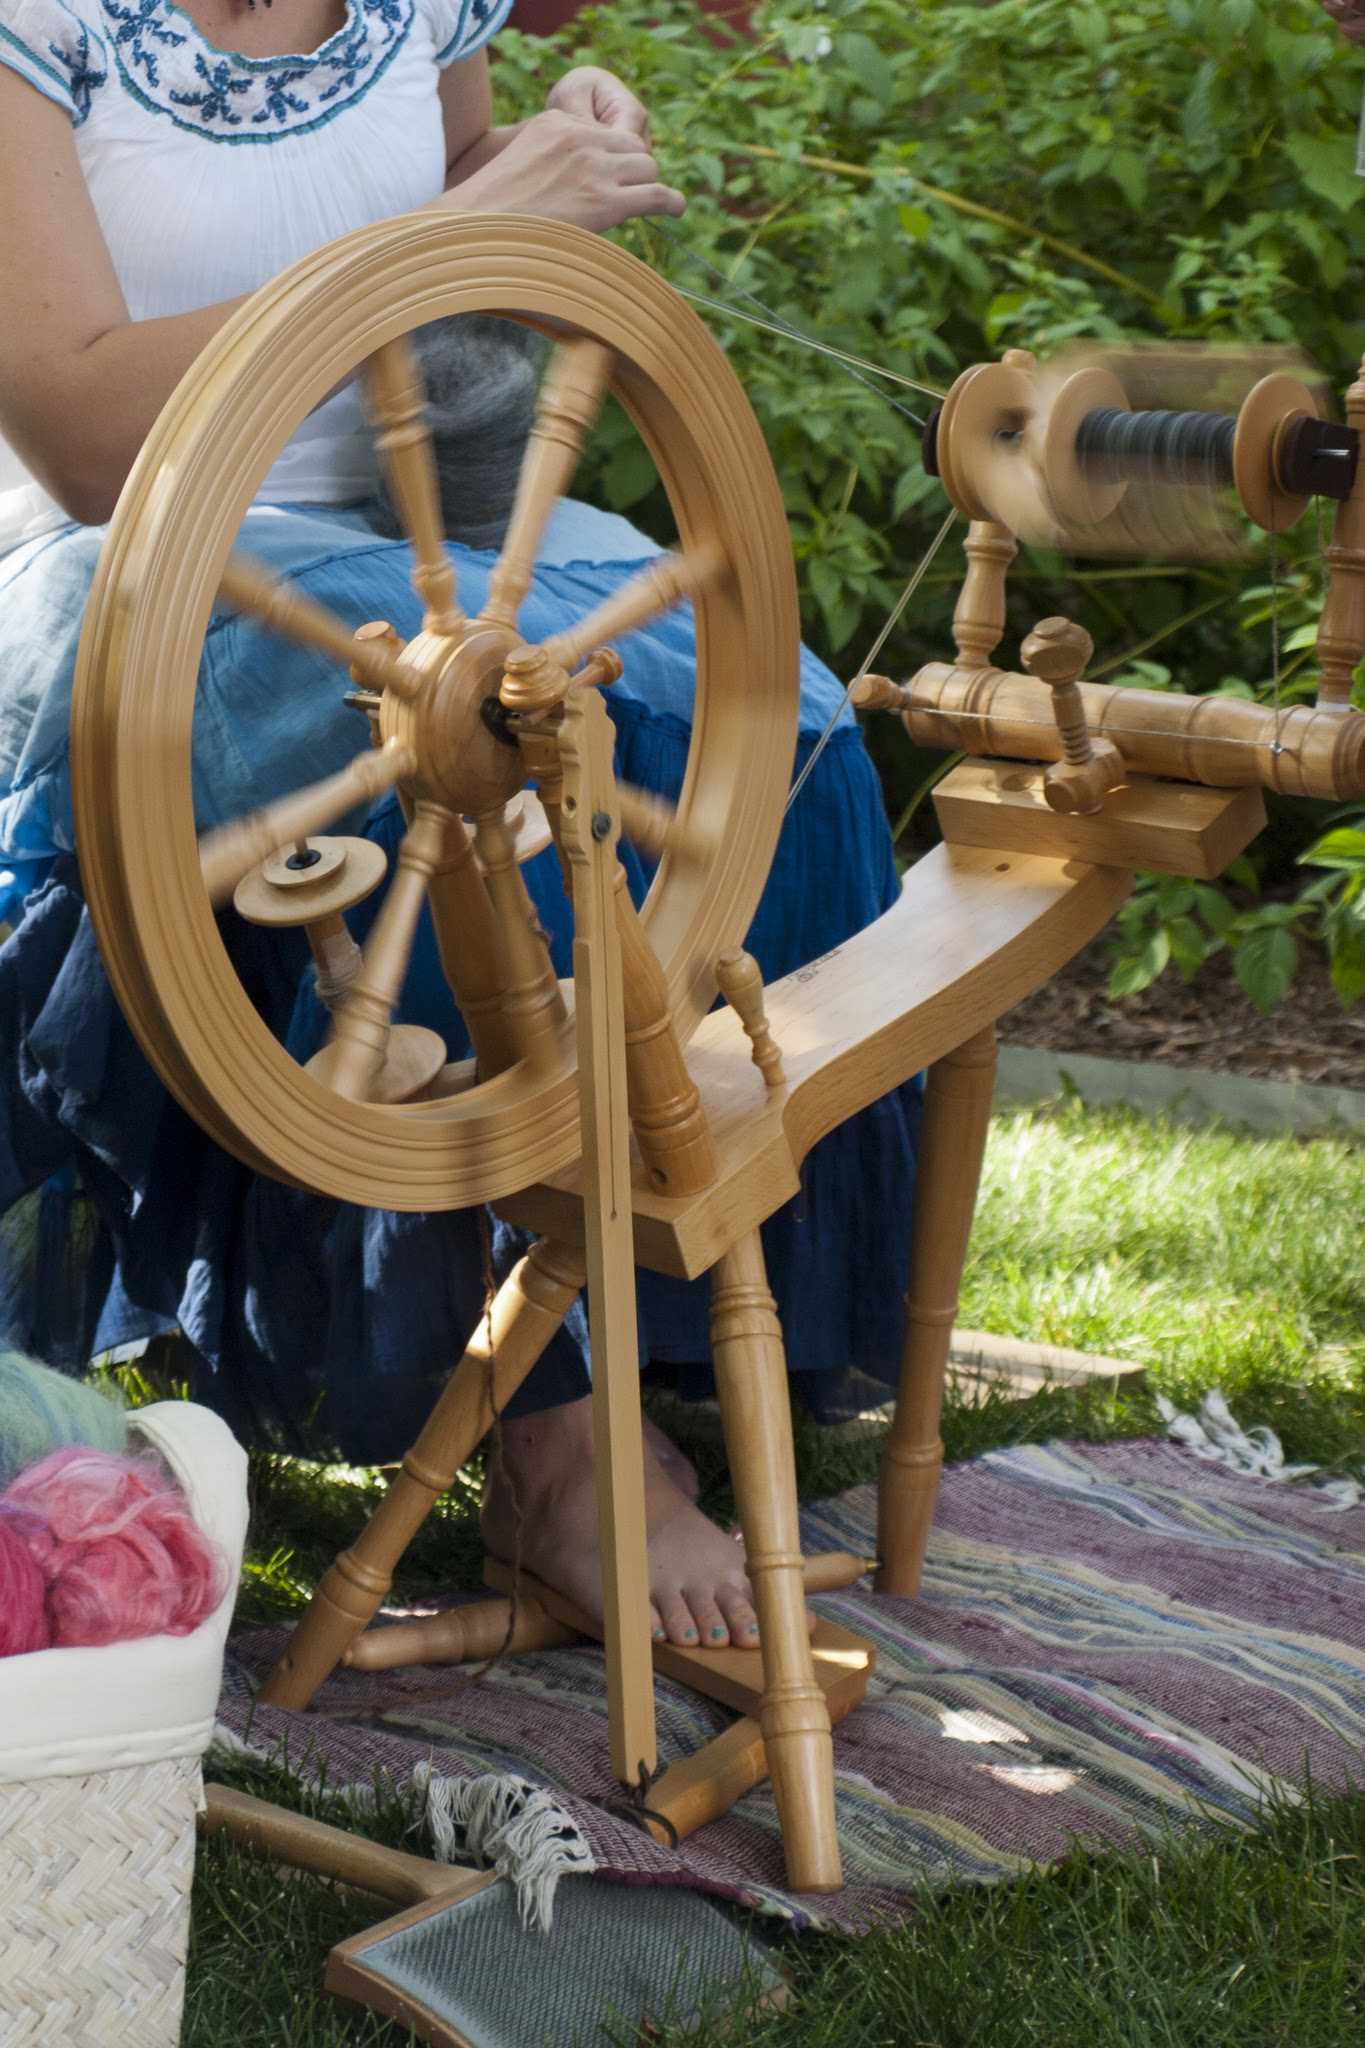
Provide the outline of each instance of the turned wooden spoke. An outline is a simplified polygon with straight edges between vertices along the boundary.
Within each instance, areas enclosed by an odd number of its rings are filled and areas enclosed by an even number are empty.
[[[443,973],[465,1021],[474,1049],[480,1078],[486,1078],[514,1064],[522,1056],[514,1028],[504,1011],[509,969],[504,956],[503,938],[471,837],[463,821],[454,812],[445,812],[445,836],[442,854],[426,885]]]
[[[623,834],[638,850],[656,860],[661,858],[672,842],[676,830],[678,813],[674,804],[650,791],[621,783],[617,790]]]
[[[360,971],[334,1015],[332,1032],[324,1049],[310,1064],[310,1070],[340,1094],[356,1100],[367,1099],[384,1066],[389,1042],[392,1013],[400,999],[428,881],[443,857],[449,813],[433,803],[417,803],[410,827],[399,849],[394,877],[365,947]]]
[[[416,759],[410,748],[392,740],[379,750],[366,749],[346,768],[237,821],[210,831],[199,842],[200,875],[215,907],[229,898],[246,875],[281,847],[324,829],[350,810],[384,792],[416,771]]]
[[[515,837],[501,808],[475,820],[475,845],[483,870],[485,885],[500,927],[498,934],[506,965],[507,983],[503,999],[503,1015],[520,1057],[543,1072],[561,1063],[559,1031],[567,1012],[551,960],[547,938],[531,902],[516,854]]]
[[[544,642],[542,651],[552,663],[572,672],[605,642],[639,629],[686,599],[691,599],[718,582],[727,570],[727,556],[720,546],[711,542],[684,555],[665,555],[649,565],[578,624]]]
[[[514,629],[521,603],[529,589],[544,529],[556,501],[567,492],[607,387],[612,359],[611,350],[582,336],[560,345],[554,352],[541,386],[536,419],[523,460],[515,501],[500,557],[491,575],[482,620]]]
[[[414,699],[422,687],[422,676],[400,662],[395,653],[383,643],[357,640],[350,626],[291,586],[274,578],[263,566],[243,554],[234,554],[226,564],[220,583],[220,594],[269,630],[330,656],[373,689],[388,690],[404,701]]]
[[[468,623],[457,602],[455,571],[446,546],[434,451],[427,422],[424,383],[410,341],[402,335],[375,352],[366,363],[367,402],[377,429],[376,444],[391,492],[414,553],[413,584],[424,606],[424,630],[454,636]]]

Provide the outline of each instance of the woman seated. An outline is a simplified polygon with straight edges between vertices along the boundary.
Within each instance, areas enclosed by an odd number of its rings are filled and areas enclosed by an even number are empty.
[[[682,213],[685,199],[659,180],[645,110],[609,73],[580,67],[555,85],[541,114],[513,128],[492,126],[486,48],[512,0],[278,0],[4,0],[0,12],[0,398],[0,917],[13,927],[0,953],[0,1312],[13,1338],[76,1366],[96,1350],[178,1326],[194,1346],[196,1391],[247,1436],[366,1461],[400,1456],[481,1315],[486,1237],[476,1212],[402,1216],[362,1210],[275,1184],[217,1151],[162,1088],[124,1025],[96,953],[75,867],[67,740],[75,652],[102,533],[141,442],[181,375],[244,297],[289,264],[346,231],[415,208],[541,214],[603,232],[635,216]],[[847,1369],[894,1379],[913,1166],[914,1091],[905,1090],[838,1131],[810,1157],[803,1194],[764,1231],[793,1371],[816,1412],[838,1412]],[[347,387],[320,407],[289,442],[245,520],[241,546],[353,624],[386,618],[406,637],[418,627],[409,552],[382,497],[357,392]],[[200,828],[232,818],[352,757],[358,731],[335,669],[225,611],[212,617],[200,668],[193,785]],[[835,946],[890,905],[897,881],[875,779],[852,718],[844,718],[786,823],[774,871],[748,942],[770,979]],[[600,1612],[584,1322],[578,1311],[506,1413],[499,1470],[486,1502],[487,1540]],[[454,322],[427,350],[449,457],[445,509],[464,607],[477,610],[509,506],[534,399],[536,344],[507,322]],[[687,1462],[651,1433],[649,1496],[656,1629],[679,1643],[751,1642],[757,1633],[740,1551],[696,1510]],[[689,741],[695,643],[685,609],[628,640],[626,678],[610,695],[622,776],[671,797],[679,790]],[[567,501],[550,521],[523,625],[542,637],[579,618],[657,550],[622,519]],[[226,919],[225,937],[259,1008],[300,1055],[317,1043],[323,1017],[297,939]],[[707,1354],[704,1292],[644,1275],[640,1292],[643,1355],[699,1384]],[[463,1031],[424,929],[399,1014],[439,1030],[458,1057]],[[839,700],[835,678],[803,654],[798,767]],[[568,971],[568,918],[552,854],[526,870],[562,974]],[[402,820],[390,798],[364,827],[391,850]],[[499,1230],[492,1255],[504,1265],[518,1247]]]

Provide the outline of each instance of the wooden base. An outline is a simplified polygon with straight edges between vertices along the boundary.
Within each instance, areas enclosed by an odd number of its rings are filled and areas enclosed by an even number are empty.
[[[1265,826],[1264,800],[1258,788],[1221,789],[1135,777],[1107,794],[1100,809],[1088,815],[1051,810],[1044,797],[1044,771],[1021,763],[975,759],[962,762],[935,789],[933,799],[945,840],[953,844],[1069,859],[1078,858],[1113,867],[1153,870],[1207,881],[1220,875]]]
[[[755,1066],[741,1020],[728,1006],[710,1013],[688,1047],[688,1066],[699,1087],[719,1157],[719,1179],[700,1194],[678,1198],[660,1194],[637,1167],[633,1189],[635,1261],[657,1271],[692,1279],[712,1269],[741,1234],[799,1193],[801,1160],[825,1133],[959,1046],[965,1035],[1026,999],[1102,931],[1131,888],[1127,870],[1046,856],[1007,855],[976,847],[943,845],[916,861],[893,908],[843,945],[764,989],[769,1028],[784,1057],[785,1085],[770,1090]],[[570,1243],[583,1242],[582,1175],[577,1166],[495,1204],[506,1220]]]

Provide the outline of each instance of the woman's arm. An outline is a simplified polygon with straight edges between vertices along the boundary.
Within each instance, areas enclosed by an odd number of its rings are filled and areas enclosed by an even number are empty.
[[[0,426],[28,469],[74,520],[98,524],[107,519],[143,439],[186,369],[241,302],[239,298],[179,316],[132,323],[81,171],[69,116],[10,71],[0,68],[0,208],[5,224],[0,240],[0,302],[10,313],[0,324]]]
[[[136,322],[131,320],[79,163],[69,116],[15,74],[0,66],[0,304],[21,312],[0,323],[0,429],[35,477],[73,519],[90,525],[107,521],[146,434],[184,372],[244,300],[236,297],[189,313]],[[551,109],[514,128],[492,129],[487,60],[481,53],[449,68],[440,86],[447,138],[448,190],[429,204],[456,211],[537,213],[601,231],[642,213],[682,213],[683,195],[663,186],[638,127]]]

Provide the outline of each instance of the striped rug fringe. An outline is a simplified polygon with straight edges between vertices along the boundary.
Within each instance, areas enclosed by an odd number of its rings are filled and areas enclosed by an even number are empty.
[[[1293,1482],[1312,1478],[1322,1470],[1314,1463],[1287,1464],[1279,1436],[1265,1424],[1244,1430],[1232,1414],[1222,1393],[1215,1389],[1205,1395],[1197,1415],[1182,1414],[1169,1399],[1159,1394],[1155,1398],[1169,1437],[1203,1461],[1217,1463],[1235,1472],[1275,1482]],[[1317,1478],[1309,1490],[1327,1511],[1341,1512],[1361,1505],[1365,1495],[1359,1482],[1349,1477]]]

